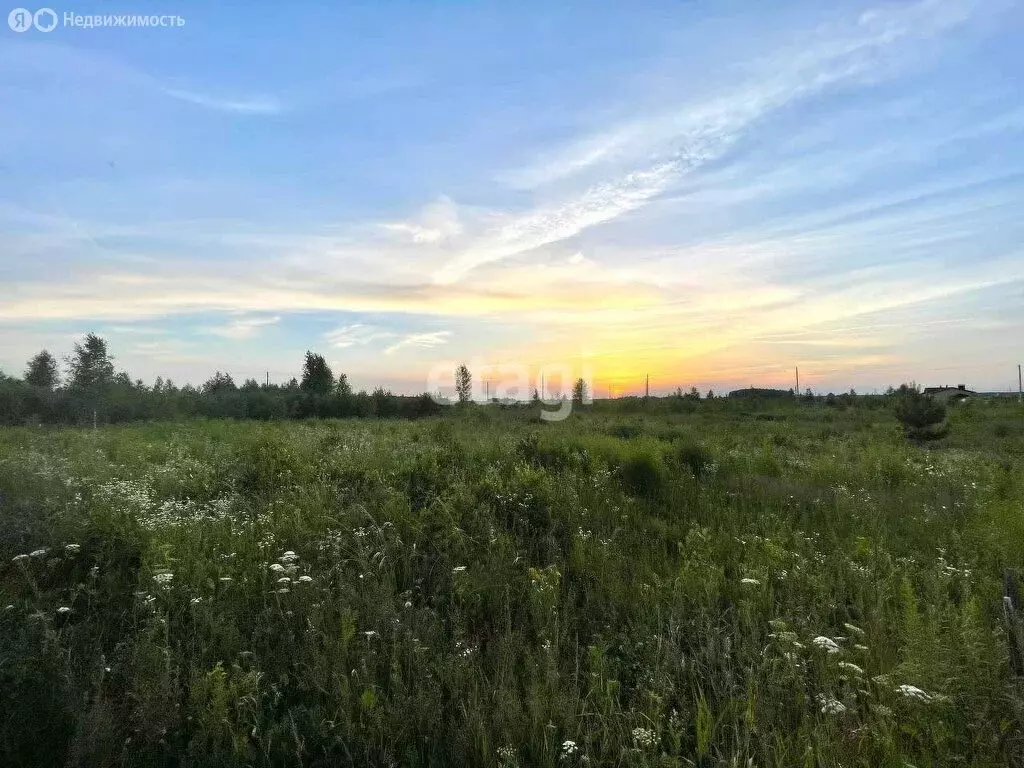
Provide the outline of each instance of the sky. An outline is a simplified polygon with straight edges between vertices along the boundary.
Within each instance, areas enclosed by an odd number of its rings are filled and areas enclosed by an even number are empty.
[[[63,358],[87,331],[106,338],[117,366],[139,379],[200,383],[217,371],[279,383],[299,374],[306,349],[318,352],[358,387],[422,393],[438,374],[466,361],[479,381],[518,369],[534,380],[546,368],[588,378],[597,396],[652,390],[792,386],[797,365],[802,389],[867,392],[908,381],[994,391],[1015,387],[1024,344],[1024,0],[925,0],[917,2],[496,2],[359,2],[352,3],[159,4],[159,13],[180,15],[183,25],[150,28],[58,26],[49,32],[0,28],[0,370],[16,376],[42,347]],[[52,8],[81,15],[150,13],[155,2]]]

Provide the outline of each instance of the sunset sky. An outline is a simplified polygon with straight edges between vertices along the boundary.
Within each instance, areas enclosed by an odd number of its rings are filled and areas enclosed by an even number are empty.
[[[305,349],[319,351],[359,388],[382,384],[400,392],[423,392],[431,367],[486,364],[563,365],[592,376],[597,393],[638,391],[649,373],[653,391],[792,385],[794,365],[815,391],[869,390],[911,380],[985,390],[1015,388],[1024,343],[1024,3],[1007,0],[926,0],[922,2],[390,2],[349,4],[159,5],[186,20],[183,27],[0,31],[0,371],[21,376],[27,359],[44,346],[62,357],[86,331],[107,337],[118,368],[149,382],[157,375],[199,384],[215,371],[281,382],[299,374]],[[106,2],[74,9],[75,14],[111,12]],[[142,13],[152,6],[123,2],[117,13]]]

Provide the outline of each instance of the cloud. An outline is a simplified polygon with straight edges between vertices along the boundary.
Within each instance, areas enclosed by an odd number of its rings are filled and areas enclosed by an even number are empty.
[[[364,346],[376,340],[392,337],[396,334],[368,325],[362,324],[352,324],[324,333],[325,340],[334,347],[341,349],[356,346]]]
[[[432,332],[416,333],[408,335],[402,338],[397,342],[384,350],[385,355],[390,355],[401,349],[409,347],[430,348],[446,344],[451,333],[450,331],[438,331]]]
[[[223,326],[208,328],[207,332],[228,338],[237,340],[253,338],[257,335],[261,328],[278,323],[281,318],[278,316],[259,318],[241,318],[230,322]]]
[[[563,196],[561,201],[508,217],[499,226],[481,234],[474,243],[452,256],[433,276],[441,284],[455,283],[475,268],[563,240],[647,206],[687,174],[724,155],[758,120],[786,105],[840,83],[883,76],[899,59],[896,43],[936,35],[956,27],[968,19],[974,4],[962,0],[928,1],[869,12],[850,25],[819,31],[817,39],[758,63],[750,81],[727,89],[726,93],[634,121],[580,140],[544,167],[529,168],[511,177],[534,183],[545,183],[590,171],[601,171],[605,179],[588,182],[581,191]]]
[[[285,107],[280,101],[272,97],[256,97],[245,99],[230,99],[220,98],[184,90],[169,88],[162,88],[163,93],[173,98],[212,110],[242,114],[261,115],[267,115],[278,114],[284,111]]]
[[[436,244],[452,240],[462,234],[463,228],[456,205],[449,197],[442,196],[439,200],[425,208],[416,220],[385,223],[381,225],[385,230],[405,236],[417,244]]]

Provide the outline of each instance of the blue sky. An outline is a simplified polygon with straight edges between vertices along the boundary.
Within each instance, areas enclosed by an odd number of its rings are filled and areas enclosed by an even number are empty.
[[[485,376],[487,365],[568,365],[593,378],[598,393],[634,391],[649,373],[655,389],[790,385],[795,364],[804,383],[821,391],[866,390],[910,380],[1002,390],[1014,384],[1024,336],[1024,53],[1024,4],[1007,0],[927,0],[916,2],[429,3],[337,4],[159,7],[186,20],[183,27],[0,31],[0,369],[17,375],[40,347],[62,355],[88,330],[106,336],[119,366],[148,381],[159,375],[199,383],[216,370],[280,381],[298,373],[305,349],[316,349],[360,386],[422,392],[430,370],[466,360]],[[98,5],[74,13],[149,13],[152,5]]]

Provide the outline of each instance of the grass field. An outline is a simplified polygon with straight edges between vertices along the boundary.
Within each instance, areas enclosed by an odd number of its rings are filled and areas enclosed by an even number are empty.
[[[1016,403],[972,403],[953,412],[950,437],[926,448],[908,444],[886,410],[787,405],[753,412],[725,403],[703,403],[690,414],[620,414],[598,405],[557,425],[481,406],[422,421],[200,422],[83,429],[12,428],[0,432],[0,765],[120,765],[797,766],[1018,765],[1024,754],[1024,687],[1011,676],[1002,601],[1004,569],[1024,566],[1024,420]]]

